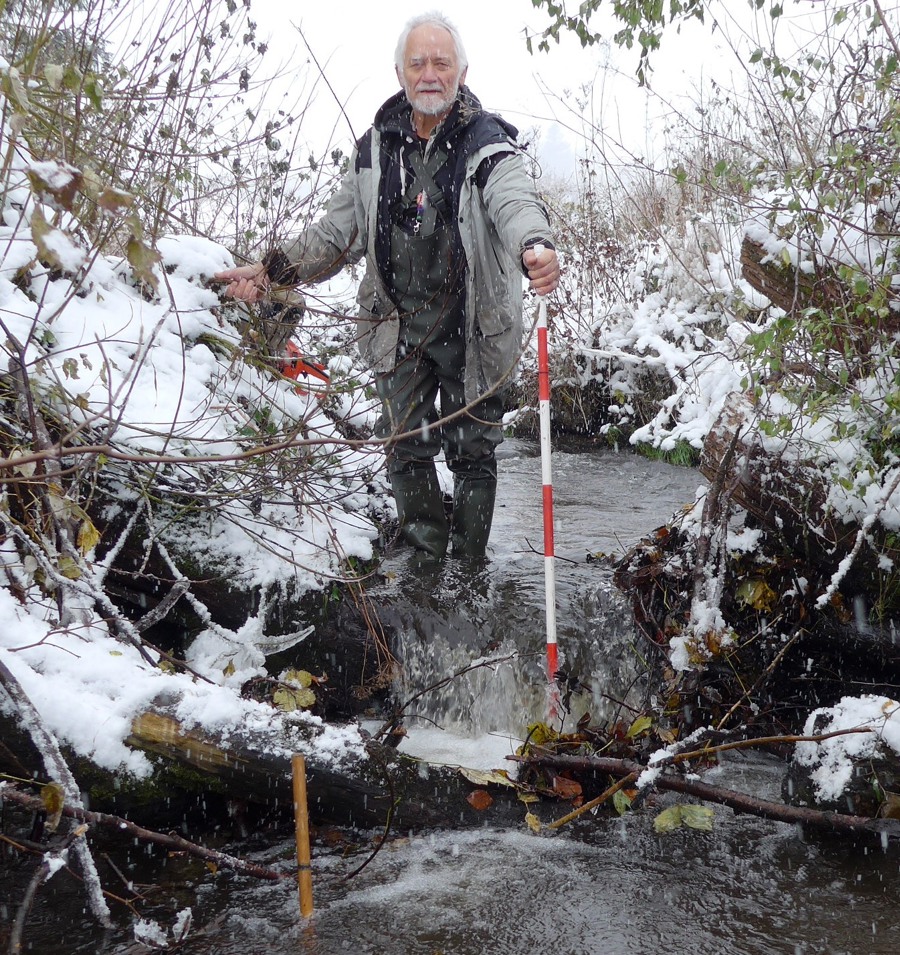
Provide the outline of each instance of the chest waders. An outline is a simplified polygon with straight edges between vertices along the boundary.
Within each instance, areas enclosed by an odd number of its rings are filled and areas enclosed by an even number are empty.
[[[391,257],[394,296],[400,310],[401,324],[396,367],[378,378],[376,384],[385,409],[378,433],[387,439],[388,467],[403,538],[418,550],[440,560],[452,542],[452,554],[458,557],[484,557],[491,526],[496,488],[495,446],[501,439],[502,400],[494,394],[440,428],[431,425],[441,417],[455,415],[465,407],[464,387],[465,349],[463,275],[454,260],[452,212],[433,175],[447,157],[436,151],[426,161],[419,152],[410,157],[416,178],[398,202],[392,216]],[[453,516],[448,523],[433,459],[442,448],[454,479]],[[435,412],[439,396],[441,412]]]

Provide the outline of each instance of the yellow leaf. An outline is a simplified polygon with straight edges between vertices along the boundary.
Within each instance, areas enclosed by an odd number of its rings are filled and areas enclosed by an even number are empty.
[[[159,254],[136,236],[132,235],[129,239],[126,246],[126,256],[136,279],[150,287],[155,294],[158,288],[159,279],[155,272],[154,267],[160,265],[162,260]]]
[[[681,806],[676,804],[664,810],[655,817],[654,822],[654,830],[658,833],[664,834],[674,831],[682,826]]]
[[[292,683],[304,688],[311,686],[313,681],[312,674],[305,670],[301,670],[291,669],[285,673],[283,678],[285,682]]]
[[[635,719],[626,733],[626,738],[634,738],[650,729],[653,723],[652,717],[644,715]]]
[[[48,240],[59,231],[49,224],[43,214],[40,207],[36,205],[31,218],[31,228],[32,238],[37,248],[39,259],[56,269],[62,269],[63,265],[61,259]]]
[[[100,541],[101,535],[91,521],[88,519],[83,521],[79,527],[77,538],[77,545],[82,555],[87,555]]]
[[[78,580],[81,576],[81,570],[74,558],[67,555],[62,555],[59,559],[58,569],[61,575],[70,580]]]
[[[777,604],[778,596],[764,580],[758,579],[749,579],[743,581],[738,587],[735,594],[737,600],[746,606],[750,606],[757,611],[768,612]]]
[[[273,701],[276,707],[284,712],[291,712],[297,709],[297,703],[293,691],[287,687],[281,687],[273,693]]]
[[[483,786],[492,784],[510,787],[516,786],[506,775],[498,771],[482,771],[463,767],[459,767],[459,772],[470,782],[478,786]]]
[[[558,738],[558,733],[544,723],[538,722],[539,723],[530,724],[527,729],[527,735],[528,745],[539,746],[544,746]],[[521,756],[524,746],[519,748],[518,752]]]
[[[10,67],[0,74],[0,90],[9,97],[13,99],[22,107],[27,110],[31,108],[27,93],[25,84],[22,80],[19,70],[14,67]]]
[[[14,465],[14,471],[24,477],[29,478],[34,475],[36,468],[36,461],[29,461],[25,463]],[[26,452],[21,448],[16,447],[10,457],[11,460],[24,456]]]
[[[52,832],[57,829],[65,803],[65,797],[63,789],[59,784],[52,782],[41,787],[40,794],[41,801],[47,814],[45,825],[48,830]]]
[[[277,708],[285,712],[292,712],[298,709],[308,708],[314,705],[316,701],[315,693],[310,688],[295,688],[288,686],[281,686],[273,693],[273,702]]]
[[[226,666],[223,670],[223,674],[226,678],[232,676],[236,672],[236,668],[233,660],[229,660],[228,664]]]
[[[632,801],[625,791],[620,789],[615,792],[613,796],[613,806],[618,815],[623,816],[631,807]]]
[[[47,64],[44,68],[44,75],[50,87],[53,91],[59,91],[62,87],[64,73],[64,69],[61,65],[55,64]]]
[[[686,804],[681,806],[681,817],[684,825],[695,830],[712,831],[713,827],[714,812],[711,808],[694,804]]]
[[[528,812],[525,817],[525,820],[530,830],[534,833],[539,833],[542,828],[542,824],[539,818],[535,814]]]

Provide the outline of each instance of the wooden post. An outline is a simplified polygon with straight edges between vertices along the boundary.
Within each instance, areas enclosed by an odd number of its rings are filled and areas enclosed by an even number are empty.
[[[298,869],[298,885],[301,916],[307,918],[311,916],[313,911],[312,876],[309,831],[305,760],[302,755],[294,754],[292,758],[292,766],[296,840]]]

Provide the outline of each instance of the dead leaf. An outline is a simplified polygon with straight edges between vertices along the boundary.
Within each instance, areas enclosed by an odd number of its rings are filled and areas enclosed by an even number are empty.
[[[65,796],[63,788],[58,783],[50,782],[41,787],[40,794],[41,802],[47,814],[45,825],[46,829],[52,832],[56,831],[60,821],[65,803]]]
[[[900,794],[884,790],[884,799],[879,809],[878,815],[882,818],[896,819],[900,819]]]
[[[567,799],[575,799],[581,796],[583,791],[581,784],[574,780],[560,776],[553,776],[553,789],[556,794],[562,798]]]
[[[534,833],[539,833],[543,827],[540,819],[535,814],[528,812],[525,817],[525,820],[530,830]]]
[[[483,811],[489,808],[493,804],[493,799],[487,791],[482,789],[477,789],[468,794],[467,801],[473,808],[479,811]]]
[[[510,780],[506,774],[498,770],[486,771],[477,770],[464,767],[459,767],[460,774],[471,783],[478,786],[495,785],[500,785],[514,788],[515,784]]]
[[[81,188],[83,181],[82,173],[76,168],[65,163],[49,162],[30,167],[26,173],[34,191],[43,198],[47,200],[56,208],[72,212],[75,199]]]

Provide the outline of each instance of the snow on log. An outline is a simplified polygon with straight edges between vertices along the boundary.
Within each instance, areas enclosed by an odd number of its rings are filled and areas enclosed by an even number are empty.
[[[402,755],[392,749],[369,739],[365,745],[366,757],[331,765],[313,750],[306,753],[310,813],[316,820],[365,828],[384,827],[388,821],[395,832],[436,828],[462,828],[507,822],[522,815],[520,809],[498,798],[488,810],[477,810],[467,799],[474,788],[456,768],[433,766]],[[287,807],[293,804],[290,759],[284,754],[291,741],[258,739],[231,734],[225,740],[194,732],[169,714],[149,710],[134,718],[128,745],[197,771],[215,780],[225,792],[243,800]]]

